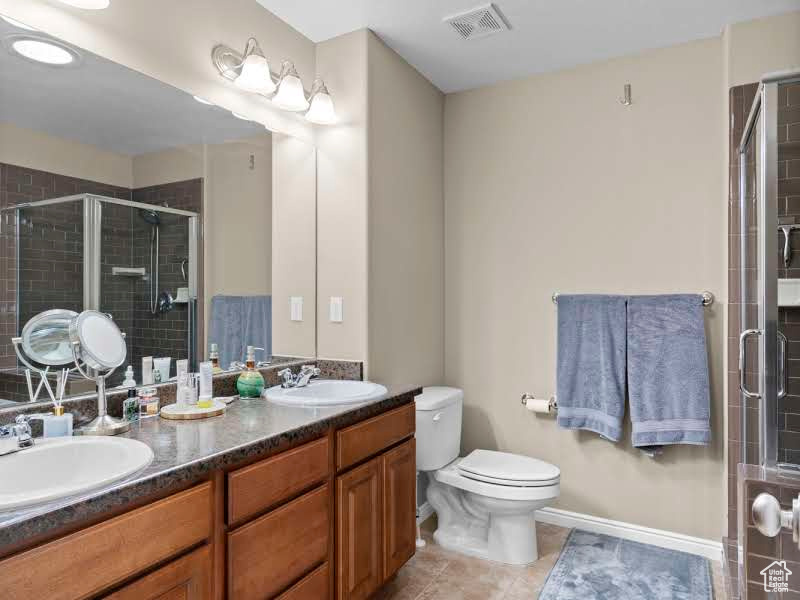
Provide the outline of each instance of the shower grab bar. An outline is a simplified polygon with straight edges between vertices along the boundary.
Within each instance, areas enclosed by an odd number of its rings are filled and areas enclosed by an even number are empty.
[[[761,399],[761,394],[756,392],[752,392],[747,389],[745,384],[746,362],[746,339],[752,335],[761,335],[762,331],[758,329],[748,329],[743,331],[742,331],[739,337],[739,359],[738,363],[739,373],[739,388],[746,398],[757,399]]]
[[[706,307],[712,305],[715,299],[714,295],[709,291],[704,291],[699,294],[702,296],[702,305]],[[560,294],[557,292],[552,294],[552,299],[553,303],[557,304],[557,301]]]
[[[787,354],[787,345],[788,341],[786,337],[782,332],[778,331],[777,333],[779,342],[778,351],[778,379],[779,385],[777,394],[777,398],[781,399],[785,397],[787,393],[788,383],[788,369],[786,368]]]

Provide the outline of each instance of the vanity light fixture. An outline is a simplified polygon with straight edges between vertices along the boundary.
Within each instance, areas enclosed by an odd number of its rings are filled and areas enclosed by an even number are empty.
[[[281,72],[277,88],[277,92],[271,100],[275,105],[282,109],[295,112],[306,111],[309,107],[309,103],[305,95],[302,82],[292,62],[286,59],[282,64]]]
[[[273,93],[276,87],[271,75],[269,64],[260,47],[260,46],[255,38],[250,38],[247,42],[239,73],[234,82],[239,87],[247,91],[268,95]]]
[[[59,2],[76,8],[90,10],[101,10],[107,8],[110,4],[110,0],[58,0]]]
[[[231,111],[231,114],[235,117],[242,120],[247,121],[251,121],[251,119],[246,116],[242,115],[242,114]]]
[[[27,25],[15,19],[2,15],[0,15],[0,19],[4,20],[7,23],[19,29],[30,31],[39,31],[35,28]]]
[[[194,100],[195,100],[200,103],[206,105],[210,105],[212,106],[215,105],[211,102],[203,98],[196,95],[193,95]]]
[[[53,66],[65,66],[78,61],[78,55],[70,48],[55,41],[26,36],[18,36],[10,41],[10,47],[12,51],[18,55],[27,59]]]
[[[337,121],[337,117],[332,100],[327,88],[322,79],[316,78],[312,87],[310,97],[310,107],[305,117],[308,121],[315,124],[326,125],[333,124]]]

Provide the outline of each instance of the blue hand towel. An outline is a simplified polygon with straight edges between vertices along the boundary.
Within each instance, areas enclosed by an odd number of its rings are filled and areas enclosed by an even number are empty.
[[[612,441],[617,441],[621,438],[626,389],[625,373],[626,355],[626,298],[621,296],[593,295],[559,295],[557,299],[558,314],[557,382],[558,424],[566,429],[586,429],[597,433]]]
[[[627,310],[628,345],[628,377],[633,445],[644,449],[669,444],[689,444],[704,445],[710,443],[710,423],[709,382],[703,305],[701,295],[634,296],[629,298]]]
[[[211,301],[208,342],[218,344],[220,366],[226,370],[233,361],[244,361],[246,353],[246,346],[251,345],[265,349],[264,355],[257,355],[257,360],[269,359],[272,351],[271,296],[235,296],[215,295]]]

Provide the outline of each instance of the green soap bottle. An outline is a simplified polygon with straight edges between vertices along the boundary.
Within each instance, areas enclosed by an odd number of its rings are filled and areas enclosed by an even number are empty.
[[[248,346],[245,364],[245,369],[240,375],[237,380],[236,387],[241,398],[256,398],[260,396],[265,386],[265,381],[262,375],[255,367],[255,351],[265,349],[252,346]]]

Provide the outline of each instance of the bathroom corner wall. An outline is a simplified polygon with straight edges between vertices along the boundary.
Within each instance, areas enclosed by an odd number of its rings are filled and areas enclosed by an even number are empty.
[[[335,126],[316,127],[317,167],[317,356],[325,359],[365,360],[367,355],[367,255],[368,170],[367,59],[368,31],[360,30],[318,44],[316,51],[317,72],[324,79],[335,100],[339,121]],[[329,299],[334,296],[343,298],[343,323],[332,323],[329,318]]]
[[[369,127],[368,132],[369,162],[369,288],[367,376],[380,382],[441,385],[444,375],[444,269],[443,136],[444,97],[441,92],[370,31],[368,38]]]
[[[481,448],[506,450],[540,458],[561,467],[561,495],[558,508],[719,541],[724,523],[724,367],[726,283],[724,176],[719,167],[725,160],[722,43],[715,38],[446,96],[445,113],[446,383],[465,389],[463,451]],[[713,441],[710,447],[671,447],[656,461],[630,447],[629,426],[621,443],[614,444],[588,432],[561,431],[552,418],[525,412],[518,400],[525,391],[545,398],[555,393],[556,310],[550,298],[554,292],[643,294],[699,291],[711,290],[718,299],[706,312],[711,384]],[[633,85],[633,105],[624,108],[617,100],[626,81]]]

